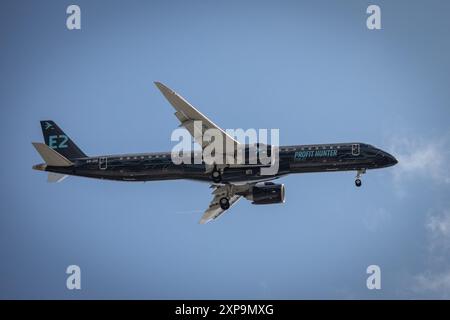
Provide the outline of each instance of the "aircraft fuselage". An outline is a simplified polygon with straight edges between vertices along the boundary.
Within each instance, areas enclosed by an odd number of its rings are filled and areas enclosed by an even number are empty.
[[[280,146],[279,151],[279,171],[273,175],[261,175],[261,166],[229,167],[222,172],[222,183],[236,183],[269,180],[292,173],[323,172],[338,171],[364,171],[370,169],[382,168],[394,165],[398,162],[392,155],[368,144],[360,143],[339,143],[331,144]],[[71,175],[120,181],[146,181],[188,179],[200,181],[211,182],[211,174],[207,172],[205,163],[197,164],[173,164],[170,152],[111,155],[72,159],[73,165],[68,167],[55,167],[43,165],[36,165],[35,169]]]

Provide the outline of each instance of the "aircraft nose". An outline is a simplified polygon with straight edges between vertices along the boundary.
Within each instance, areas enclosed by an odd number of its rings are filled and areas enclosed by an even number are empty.
[[[386,156],[388,160],[388,165],[392,166],[398,163],[398,160],[393,156],[388,153],[386,153]]]
[[[392,166],[398,163],[397,159],[395,157],[388,153],[384,151],[380,151],[377,155],[378,160],[380,165],[385,166]]]
[[[390,157],[389,162],[390,160],[390,165],[395,165],[399,162],[398,161],[395,157],[391,156]]]
[[[392,155],[392,159],[393,165],[394,165],[398,163],[398,160],[394,157]]]

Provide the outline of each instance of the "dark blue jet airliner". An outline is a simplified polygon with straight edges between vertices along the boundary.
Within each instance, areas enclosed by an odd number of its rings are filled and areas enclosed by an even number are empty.
[[[205,223],[220,216],[243,196],[254,204],[271,204],[284,202],[285,196],[284,184],[276,184],[270,181],[285,175],[293,173],[345,171],[356,171],[355,186],[361,187],[361,175],[369,169],[385,168],[396,164],[397,160],[390,154],[371,145],[359,142],[305,145],[282,146],[275,148],[262,144],[242,145],[215,124],[179,95],[161,83],[154,83],[174,108],[177,118],[204,150],[211,143],[199,137],[195,130],[205,131],[209,129],[216,129],[223,137],[223,141],[237,150],[238,146],[245,156],[245,162],[238,164],[208,164],[204,161],[176,164],[172,161],[171,152],[111,155],[88,157],[52,120],[41,121],[45,143],[32,143],[46,163],[34,165],[33,169],[49,172],[48,182],[58,182],[70,175],[121,181],[141,181],[189,179],[207,182],[214,188],[212,201],[199,223]],[[259,161],[249,163],[252,150],[256,152],[258,160],[261,155],[271,158],[277,150],[278,171],[270,175],[262,174],[262,169],[270,166]],[[191,160],[198,159],[197,151],[192,151]],[[194,127],[201,122],[201,128]],[[237,156],[235,151],[231,156]]]

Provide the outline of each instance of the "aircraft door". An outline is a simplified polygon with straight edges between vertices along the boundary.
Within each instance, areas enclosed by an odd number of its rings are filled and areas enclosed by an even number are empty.
[[[360,154],[360,144],[352,144],[352,155],[355,156],[359,156]]]
[[[102,170],[106,170],[107,168],[107,157],[100,157],[99,160],[99,169]]]

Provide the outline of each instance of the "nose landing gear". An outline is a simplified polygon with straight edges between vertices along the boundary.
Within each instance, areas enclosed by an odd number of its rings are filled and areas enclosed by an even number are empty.
[[[362,185],[361,176],[363,174],[366,172],[366,169],[361,169],[357,171],[357,174],[355,179],[355,183],[356,187],[360,187]]]

